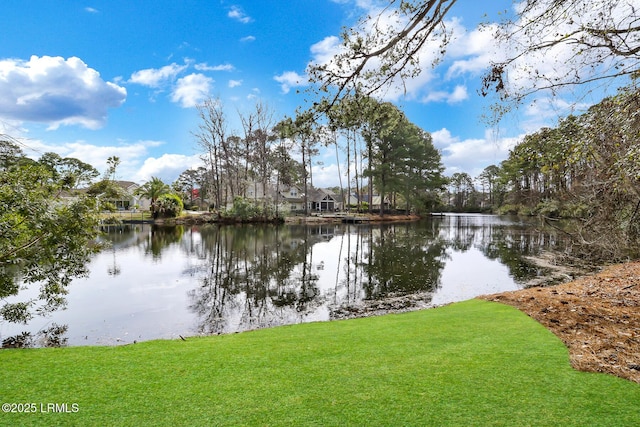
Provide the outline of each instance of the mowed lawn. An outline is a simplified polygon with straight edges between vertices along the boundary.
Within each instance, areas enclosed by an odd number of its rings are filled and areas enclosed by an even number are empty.
[[[88,347],[0,351],[0,403],[36,404],[37,413],[0,413],[0,425],[155,426],[210,426],[214,425],[301,426],[617,426],[640,425],[640,385],[608,375],[578,372],[570,368],[567,349],[553,334],[514,308],[490,302],[473,300],[431,310],[353,320],[296,325],[231,335],[171,341],[155,341],[119,347]],[[67,403],[67,412],[46,411],[55,404],[62,410]]]

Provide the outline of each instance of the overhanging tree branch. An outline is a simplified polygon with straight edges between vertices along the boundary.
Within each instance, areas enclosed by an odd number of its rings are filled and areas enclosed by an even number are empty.
[[[328,91],[335,87],[335,93],[328,104],[330,108],[344,93],[354,90],[368,96],[389,84],[398,76],[404,78],[419,73],[419,53],[427,42],[438,30],[442,30],[444,44],[447,40],[446,31],[443,20],[457,0],[430,0],[413,4],[406,1],[391,0],[382,13],[389,13],[396,17],[397,21],[405,23],[398,29],[380,28],[379,19],[367,33],[367,19],[360,20],[360,30],[351,30],[343,34],[344,53],[339,54],[328,64],[316,64],[310,67],[309,73],[314,81],[320,84],[321,90]],[[368,67],[374,59],[380,60],[380,66],[374,68]]]
[[[597,81],[615,81],[620,77],[632,75],[638,72],[640,61],[640,12],[631,0],[514,0],[514,14],[497,24],[495,38],[507,53],[505,58],[488,65],[488,70],[483,79],[482,94],[499,93],[502,102],[515,101],[516,104],[536,92],[551,90],[554,94],[560,89],[572,86],[586,86]],[[453,0],[391,0],[375,17],[363,17],[354,28],[343,32],[342,51],[326,63],[309,66],[309,74],[324,92],[330,93],[328,107],[347,92],[358,92],[368,96],[393,85],[405,85],[407,80],[421,73],[420,56],[425,54],[430,42],[440,41],[435,63],[444,56],[449,39],[445,20],[457,2]],[[556,70],[538,73],[535,63],[542,61],[549,63],[555,59]],[[510,75],[528,76],[517,81],[510,79]]]

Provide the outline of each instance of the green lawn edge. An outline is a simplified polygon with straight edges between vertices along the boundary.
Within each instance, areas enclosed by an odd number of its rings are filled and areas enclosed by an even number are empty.
[[[567,349],[557,337],[523,313],[511,307],[492,302],[471,300],[434,309],[359,319],[294,325],[237,334],[181,340],[159,340],[118,347],[81,347],[0,351],[0,401],[4,410],[11,403],[36,411],[31,413],[0,412],[0,425],[92,425],[178,426],[245,425],[394,426],[398,425],[513,426],[629,426],[640,424],[640,385],[605,374],[577,372],[570,367]]]

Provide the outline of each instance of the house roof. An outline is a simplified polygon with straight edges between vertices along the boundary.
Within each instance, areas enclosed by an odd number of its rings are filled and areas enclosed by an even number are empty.
[[[308,195],[309,199],[313,200],[314,201],[329,200],[336,201],[336,195],[332,192],[328,190],[324,189],[316,189],[314,188],[309,190],[309,194]]]
[[[130,190],[138,188],[140,186],[136,183],[131,181],[117,180],[115,180],[114,183],[120,187],[125,190]]]

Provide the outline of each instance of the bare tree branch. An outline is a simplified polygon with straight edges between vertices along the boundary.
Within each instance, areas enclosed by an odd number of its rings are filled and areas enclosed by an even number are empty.
[[[506,56],[488,65],[483,81],[482,94],[498,93],[502,102],[519,102],[535,93],[549,91],[555,95],[564,88],[575,86],[586,88],[591,82],[612,82],[638,72],[640,61],[640,14],[635,4],[637,0],[513,0],[513,13],[507,13],[497,27],[494,37]],[[421,71],[420,56],[435,54],[434,66],[445,54],[451,36],[445,22],[457,0],[389,0],[386,6],[378,11],[376,16],[364,16],[357,25],[343,33],[341,51],[328,62],[310,66],[308,71],[312,81],[318,83],[322,91],[330,93],[328,107],[347,93],[357,92],[369,96],[394,85],[406,86],[406,81],[417,76]],[[535,64],[544,62],[550,65],[541,72]],[[439,43],[439,52],[436,47],[430,43]]]

